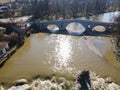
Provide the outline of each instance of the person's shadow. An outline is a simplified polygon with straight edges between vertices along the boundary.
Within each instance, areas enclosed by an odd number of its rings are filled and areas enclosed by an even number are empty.
[[[79,87],[79,90],[90,90],[91,86],[90,76],[89,75],[89,71],[88,71],[84,70],[86,71],[82,71],[80,75],[78,75],[77,79],[77,83],[80,84],[81,87]]]

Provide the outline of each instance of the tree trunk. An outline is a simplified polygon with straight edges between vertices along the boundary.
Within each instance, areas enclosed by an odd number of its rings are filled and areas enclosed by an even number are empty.
[[[120,47],[120,37],[119,37],[117,42],[117,46]]]

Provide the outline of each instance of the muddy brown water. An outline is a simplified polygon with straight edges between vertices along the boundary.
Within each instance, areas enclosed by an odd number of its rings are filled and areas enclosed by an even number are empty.
[[[115,60],[116,58],[114,53],[113,53],[111,48],[112,46],[110,37],[87,37],[87,41],[85,38],[76,36],[71,36],[50,34],[37,33],[39,34],[34,34],[29,37],[26,41],[24,45],[19,49],[16,52],[5,64],[0,70],[0,82],[4,82],[11,83],[18,79],[24,78],[29,79],[30,79],[36,76],[36,75],[40,75],[40,77],[45,77],[50,76],[55,73],[57,77],[62,76],[68,79],[73,80],[75,79],[76,74],[80,73],[81,70],[86,70],[84,69],[90,70],[97,73],[98,74],[102,77],[110,77],[116,82],[120,85],[120,77],[119,79],[120,73],[120,63]]]

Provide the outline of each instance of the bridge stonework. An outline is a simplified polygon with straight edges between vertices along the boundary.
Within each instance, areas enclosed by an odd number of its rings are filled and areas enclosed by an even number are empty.
[[[72,19],[68,20],[62,20],[48,21],[38,21],[34,23],[33,23],[36,29],[37,26],[37,32],[50,32],[47,27],[50,25],[55,25],[59,27],[59,31],[68,31],[66,29],[67,25],[69,25],[69,24],[74,22],[79,23],[85,28],[85,30],[84,34],[87,35],[106,35],[110,34],[110,33],[114,28],[114,23],[110,23],[100,22],[91,21],[76,19]],[[105,27],[106,30],[103,32],[98,32],[91,30],[95,27],[97,26],[101,26]],[[65,34],[65,32],[64,32],[60,34]],[[59,34],[60,32],[57,33]]]

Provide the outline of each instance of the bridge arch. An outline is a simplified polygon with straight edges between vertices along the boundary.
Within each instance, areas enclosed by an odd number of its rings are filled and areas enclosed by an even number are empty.
[[[94,27],[93,26],[92,31],[101,32],[105,32],[106,31],[106,27],[105,27],[101,25],[98,25]]]
[[[69,34],[76,35],[80,35],[84,32],[85,32],[86,29],[85,28],[81,23],[77,22],[70,22],[70,24],[69,22],[65,28],[68,32]]]
[[[48,24],[47,26],[47,30],[48,30],[53,33],[54,33],[59,30],[59,27],[55,24]]]

